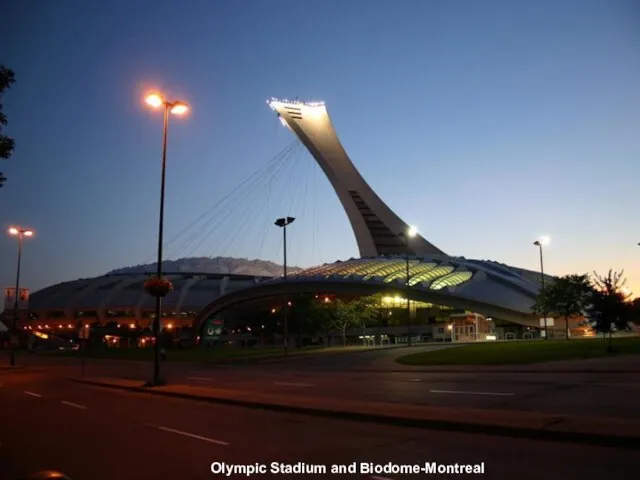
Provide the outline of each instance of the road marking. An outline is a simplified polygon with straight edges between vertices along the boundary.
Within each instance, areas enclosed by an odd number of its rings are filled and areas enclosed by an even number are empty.
[[[40,398],[41,396],[42,398],[42,395],[32,392],[28,391],[24,391],[24,393],[31,396]]]
[[[88,409],[88,407],[74,403],[66,401],[61,401],[62,404],[77,408],[82,409]]]
[[[439,390],[430,390],[430,393],[449,394],[460,394],[477,395],[500,396],[511,396],[515,395],[514,393],[492,392],[465,391],[461,391]]]
[[[166,427],[150,424],[147,425],[167,432],[168,432],[177,434],[196,439],[215,444],[225,446],[229,446],[230,444],[226,442],[194,434]]]
[[[373,480],[394,480],[392,479],[387,477],[375,476],[373,476],[369,477]]]
[[[308,387],[313,387],[316,385],[311,384],[301,383],[297,383],[279,382],[274,382],[274,385],[281,386],[289,386]]]
[[[411,378],[413,379],[409,379],[409,381],[416,382],[422,382],[422,379],[416,378]]]
[[[214,380],[210,377],[187,377],[187,379],[192,380],[205,381]]]

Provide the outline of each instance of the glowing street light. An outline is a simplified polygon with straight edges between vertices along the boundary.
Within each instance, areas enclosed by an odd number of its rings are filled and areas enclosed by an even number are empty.
[[[166,101],[163,97],[156,93],[152,93],[145,98],[145,102],[150,106],[155,109],[164,106],[166,110],[175,115],[182,115],[186,114],[189,110],[189,106],[185,103],[181,101],[176,101],[172,102]]]
[[[164,97],[157,93],[152,93],[145,98],[145,102],[154,109],[164,108],[163,140],[161,182],[160,203],[158,245],[157,266],[157,279],[162,280],[162,257],[164,213],[166,166],[167,140],[168,131],[169,115],[172,114],[180,116],[186,114],[189,110],[188,105],[181,101],[167,101]],[[159,333],[161,326],[161,297],[156,295],[155,314],[153,323],[154,347],[154,363],[153,378],[150,385],[159,385],[162,383],[160,379],[160,358]]]
[[[286,227],[295,221],[295,217],[288,217],[278,218],[274,223],[275,225],[283,229],[283,238],[284,264],[283,266],[284,280],[286,283],[287,277],[287,244]],[[287,297],[285,294],[283,312],[284,346],[284,353],[286,357],[288,354],[288,308],[292,303],[287,301]]]
[[[21,262],[23,242],[23,237],[32,237],[35,232],[31,229],[21,227],[13,226],[8,229],[8,234],[18,238],[18,255],[17,264],[16,283],[14,297],[14,314],[12,322],[12,343],[17,342],[16,333],[16,324],[19,311],[19,302]],[[10,365],[15,367],[15,350],[13,345],[12,345],[10,357]]]
[[[543,291],[545,288],[544,264],[543,259],[543,247],[549,245],[551,240],[549,236],[542,236],[532,244],[539,247],[540,263],[541,281],[541,285]],[[545,340],[548,340],[547,316],[547,312],[543,312],[543,320],[544,324]]]
[[[540,246],[544,246],[544,247],[548,246],[551,242],[551,238],[550,237],[545,235],[545,236],[538,237],[540,238],[534,242],[534,245]]]
[[[407,316],[408,338],[408,346],[412,347],[412,336],[411,313],[411,302],[409,296],[410,267],[409,263],[410,243],[410,239],[415,237],[418,233],[417,227],[411,224],[404,232],[400,232],[400,236],[405,238],[405,249],[406,271],[406,280],[405,285],[407,292]]]

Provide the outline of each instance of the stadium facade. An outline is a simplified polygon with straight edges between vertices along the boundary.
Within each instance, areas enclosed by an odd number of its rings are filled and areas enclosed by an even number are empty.
[[[193,326],[202,331],[204,325],[239,305],[259,300],[300,293],[332,292],[338,295],[365,295],[377,293],[408,297],[425,305],[438,305],[478,317],[520,325],[529,330],[540,327],[539,319],[532,314],[532,307],[540,287],[540,273],[489,261],[468,259],[449,255],[420,235],[408,237],[409,226],[382,201],[361,176],[338,139],[324,103],[308,103],[273,99],[268,102],[283,124],[293,132],[306,147],[326,174],[343,206],[351,224],[361,257],[305,269],[289,275],[287,279],[241,275],[169,274],[176,288],[163,302],[164,322],[177,326]],[[32,294],[28,317],[42,327],[73,328],[80,321],[129,323],[136,327],[146,328],[152,319],[153,299],[144,294],[142,287],[146,275],[122,274],[63,283]]]
[[[143,289],[144,282],[149,278],[149,274],[138,274],[118,273],[60,283],[35,292],[30,297],[28,310],[21,312],[21,323],[25,321],[34,328],[63,332],[76,331],[79,323],[98,324],[104,325],[111,322],[131,326],[131,328],[148,328],[153,320],[155,305],[154,298],[146,294]],[[166,273],[175,288],[163,301],[163,324],[168,329],[177,329],[191,326],[198,312],[213,299],[233,291],[250,287],[271,277],[231,274],[180,273]]]

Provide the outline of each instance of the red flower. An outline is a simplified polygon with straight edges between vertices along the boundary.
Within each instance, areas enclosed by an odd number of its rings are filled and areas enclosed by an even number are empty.
[[[144,290],[150,295],[154,297],[165,297],[173,290],[173,286],[172,282],[168,279],[164,278],[159,278],[154,276],[149,278],[144,284]]]

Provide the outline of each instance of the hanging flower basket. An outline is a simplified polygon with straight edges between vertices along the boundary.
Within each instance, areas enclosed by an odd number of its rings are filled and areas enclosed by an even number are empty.
[[[173,289],[173,285],[170,280],[165,278],[151,277],[144,284],[144,290],[150,295],[154,297],[164,297],[168,295]]]

